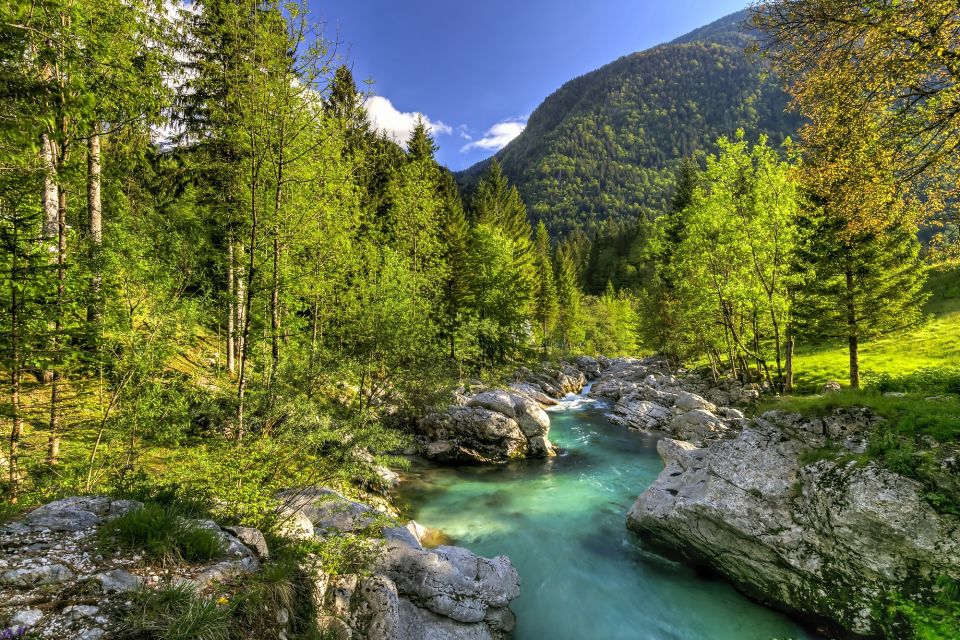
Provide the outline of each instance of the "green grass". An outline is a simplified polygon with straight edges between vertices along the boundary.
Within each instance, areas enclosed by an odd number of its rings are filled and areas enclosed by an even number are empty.
[[[952,264],[929,268],[927,290],[933,293],[924,310],[932,317],[925,325],[905,333],[863,342],[860,349],[861,378],[867,383],[883,374],[900,375],[928,368],[960,368],[960,265]],[[799,344],[795,359],[795,380],[798,391],[815,392],[828,380],[847,381],[849,358],[845,343],[811,348]]]
[[[231,636],[231,609],[215,599],[199,597],[191,587],[183,585],[170,585],[156,590],[145,590],[135,594],[130,612],[124,622],[120,637],[132,639],[157,640],[229,640]]]
[[[846,391],[823,396],[793,396],[774,400],[761,405],[759,412],[773,409],[797,412],[802,414],[823,416],[841,408],[866,407],[885,419],[888,427],[897,433],[916,437],[927,436],[941,442],[960,441],[960,396],[945,396],[936,400],[927,400],[927,393],[909,393],[902,397],[887,397],[876,391]]]
[[[223,543],[215,533],[199,526],[182,517],[179,509],[154,503],[147,503],[144,507],[121,516],[104,525],[100,531],[101,540],[106,548],[134,549],[143,551],[150,557],[163,563],[178,562],[205,562],[220,556],[224,552]]]

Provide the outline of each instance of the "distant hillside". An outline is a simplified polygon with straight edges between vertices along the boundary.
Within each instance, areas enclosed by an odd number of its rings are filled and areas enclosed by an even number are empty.
[[[633,219],[662,211],[671,193],[674,167],[681,157],[703,150],[711,150],[719,135],[731,135],[740,127],[752,138],[765,131],[776,145],[797,129],[798,119],[785,111],[787,97],[773,78],[765,77],[760,64],[743,52],[752,39],[744,22],[747,12],[739,12],[697,30],[670,43],[621,58],[593,72],[570,81],[546,99],[533,113],[524,132],[496,155],[509,178],[517,184],[534,218],[544,219],[556,234],[578,227],[590,228],[596,221]],[[460,180],[469,186],[484,169],[489,159],[461,173]]]

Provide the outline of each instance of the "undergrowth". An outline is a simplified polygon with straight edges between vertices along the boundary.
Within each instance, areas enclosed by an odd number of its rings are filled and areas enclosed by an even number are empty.
[[[105,524],[99,531],[101,542],[106,549],[129,549],[142,550],[147,556],[164,564],[183,562],[206,562],[223,554],[225,546],[217,534],[184,517],[179,509],[155,503],[147,503],[141,508],[123,515]]]

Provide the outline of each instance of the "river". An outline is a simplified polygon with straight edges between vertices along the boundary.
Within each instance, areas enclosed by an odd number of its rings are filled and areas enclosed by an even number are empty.
[[[691,569],[643,549],[625,526],[626,512],[639,493],[652,483],[662,468],[655,437],[612,425],[604,417],[604,403],[573,395],[551,411],[551,440],[564,451],[553,459],[520,461],[501,466],[445,467],[424,466],[414,469],[402,486],[400,499],[414,519],[427,527],[441,530],[456,543],[484,556],[509,555],[521,576],[521,596],[510,606],[518,616],[515,640],[808,640],[815,638],[784,616],[749,601],[724,582],[702,576]]]

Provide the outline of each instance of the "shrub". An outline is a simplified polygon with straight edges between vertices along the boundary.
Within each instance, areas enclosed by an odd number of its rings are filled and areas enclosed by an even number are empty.
[[[149,502],[141,508],[114,519],[102,527],[100,533],[103,542],[107,547],[137,549],[142,550],[149,556],[162,562],[206,562],[223,554],[224,550],[223,543],[218,535],[184,518],[176,508]]]

